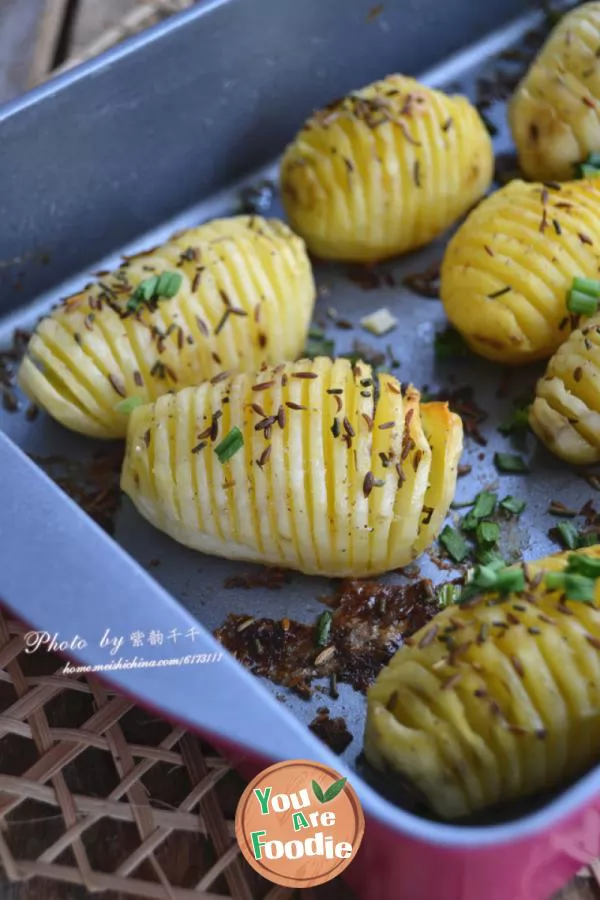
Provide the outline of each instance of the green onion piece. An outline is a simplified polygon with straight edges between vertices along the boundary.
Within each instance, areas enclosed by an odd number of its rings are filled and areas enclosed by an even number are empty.
[[[434,346],[435,356],[439,359],[450,359],[465,356],[468,351],[467,346],[459,332],[449,326],[444,332],[436,332],[434,342]]]
[[[507,453],[496,452],[494,455],[494,463],[499,473],[524,474],[530,471],[526,463],[520,455]]]
[[[334,357],[335,353],[335,344],[333,340],[324,338],[311,338],[309,334],[309,339],[306,344],[303,354],[304,358],[311,359],[318,357]]]
[[[115,411],[125,414],[129,414],[137,407],[144,404],[145,401],[141,398],[136,396],[132,396],[126,398],[115,405]]]
[[[467,543],[457,530],[447,525],[440,535],[440,541],[452,559],[457,562],[462,562],[467,556],[469,551]]]
[[[308,336],[309,340],[322,340],[325,336],[325,332],[320,327],[312,325],[308,332]]]
[[[498,524],[494,522],[481,521],[477,526],[476,533],[477,544],[484,549],[489,549],[496,545],[500,536],[500,529]]]
[[[495,550],[491,549],[479,549],[477,555],[477,560],[479,564],[492,569],[499,570],[506,567],[506,563],[502,556]]]
[[[467,515],[463,518],[461,526],[464,531],[475,530],[479,521],[493,514],[495,510],[497,499],[497,494],[486,491],[481,491],[476,497],[474,501],[473,507]]]
[[[588,156],[584,163],[594,167],[600,167],[600,152],[596,152],[592,151]]]
[[[589,164],[587,163],[582,163],[577,166],[577,173],[579,178],[594,178],[600,176],[600,168]]]
[[[142,281],[138,286],[135,292],[134,296],[138,295],[141,299],[146,301],[151,299],[155,295],[158,284],[159,278],[156,274]]]
[[[598,300],[588,294],[571,289],[567,296],[567,309],[573,313],[589,316],[594,314],[598,309]]]
[[[578,546],[582,548],[587,547],[596,546],[599,542],[599,536],[598,532],[588,532],[590,533],[580,534],[579,537]]]
[[[595,558],[584,554],[570,554],[568,558],[566,572],[584,575],[590,578],[600,578],[600,559]]]
[[[600,298],[600,280],[581,277],[575,277],[573,280],[571,290],[588,295],[595,298]]]
[[[451,503],[451,508],[455,510],[464,508],[471,507],[475,504],[477,497],[472,500],[466,501],[456,501],[456,500]]]
[[[506,435],[521,433],[527,430],[529,426],[529,408],[527,407],[515,410],[509,419],[508,419],[498,427],[498,431]]]
[[[571,522],[567,521],[562,521],[556,527],[556,532],[557,530],[561,542],[565,548],[573,550],[578,548],[579,542],[579,535],[577,530]]]
[[[595,580],[584,575],[565,572],[552,572],[547,574],[545,579],[546,585],[550,590],[560,590],[564,592],[568,600],[590,603],[594,602],[596,589]]]
[[[127,303],[127,309],[136,311],[142,303],[163,297],[169,299],[175,296],[181,285],[183,277],[181,273],[165,271],[159,275],[152,276],[144,280],[139,284]]]
[[[470,583],[481,588],[493,588],[497,584],[498,576],[498,569],[492,566],[478,565]]]
[[[167,272],[162,273],[159,277],[155,292],[156,296],[169,299],[175,296],[181,285],[183,278],[182,274],[178,272]]]
[[[219,460],[223,464],[226,462],[242,448],[244,444],[243,434],[236,425],[231,430],[215,448],[215,452]]]
[[[515,515],[520,515],[526,507],[526,502],[510,495],[509,495],[499,502],[500,507],[504,510]]]
[[[437,590],[437,599],[439,607],[443,609],[458,602],[461,595],[462,590],[459,585],[451,584],[444,584]]]
[[[507,568],[497,573],[497,578],[495,588],[499,593],[517,593],[525,590],[525,576],[522,568],[519,567],[515,568]]]
[[[319,618],[317,624],[316,644],[320,647],[326,647],[329,641],[332,623],[332,613],[325,610]]]

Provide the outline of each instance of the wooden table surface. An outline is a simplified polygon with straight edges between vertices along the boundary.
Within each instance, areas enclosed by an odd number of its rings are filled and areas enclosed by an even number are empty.
[[[71,54],[77,55],[103,33],[139,5],[139,0],[0,0],[0,103],[15,97],[43,77],[54,63],[62,64]],[[10,885],[6,882],[0,883],[0,897],[4,900],[35,900],[43,895],[46,900],[77,900],[85,894],[71,887],[51,882],[36,882],[25,884]],[[600,900],[600,891],[589,879],[575,879],[555,896],[554,900]],[[339,900],[349,900],[349,893],[340,885]],[[330,900],[334,900],[334,893],[329,893]]]

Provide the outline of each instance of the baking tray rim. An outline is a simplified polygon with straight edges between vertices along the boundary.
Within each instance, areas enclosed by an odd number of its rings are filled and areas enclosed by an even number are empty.
[[[501,824],[480,826],[449,824],[425,819],[399,807],[372,788],[356,770],[352,769],[319,740],[288,710],[276,701],[257,679],[223,647],[233,677],[240,679],[258,699],[273,702],[286,727],[291,727],[305,743],[301,749],[314,759],[320,759],[350,779],[362,803],[364,811],[395,832],[403,832],[409,839],[418,840],[443,849],[476,851],[533,838],[548,832],[552,827],[590,806],[596,795],[600,796],[600,763],[537,810]],[[18,97],[0,105],[0,125],[28,108],[44,102],[82,80],[137,52],[145,46],[186,25],[189,21],[201,18],[222,6],[240,0],[200,0],[195,5],[174,15],[93,58],[58,75]],[[23,459],[55,495],[55,500],[69,504],[72,521],[79,515],[85,517],[87,527],[96,534],[94,540],[108,542],[113,553],[126,559],[143,577],[156,598],[163,597],[180,605],[179,601],[146,572],[141,565],[91,519],[6,435],[0,430],[0,449]],[[213,730],[198,718],[176,714],[176,720],[188,723],[190,727],[221,740],[232,741],[231,736]],[[8,520],[3,521],[6,507],[0,503],[0,531],[11,525]],[[104,673],[102,678],[127,694],[127,689]],[[68,654],[68,658],[87,663],[84,654]],[[168,708],[154,706],[167,717],[175,715]],[[1,600],[19,618],[21,613],[11,603]],[[265,751],[246,744],[248,750],[262,756]],[[209,630],[199,621],[203,634],[214,640]],[[137,694],[133,695],[152,707],[152,701]],[[278,758],[277,750],[272,748],[271,758]]]
[[[4,471],[13,466],[18,469],[26,468],[31,476],[31,484],[38,483],[54,503],[62,507],[73,525],[74,540],[85,546],[85,541],[92,540],[120,563],[128,568],[150,597],[161,603],[175,604],[181,612],[201,628],[204,639],[224,652],[227,677],[239,680],[252,702],[268,704],[283,726],[293,731],[299,742],[299,758],[318,759],[348,777],[360,798],[364,811],[395,832],[442,849],[477,851],[535,837],[547,832],[556,824],[586,807],[593,794],[600,794],[600,764],[538,810],[500,825],[477,826],[450,824],[425,819],[401,808],[380,794],[355,770],[342,761],[267,690],[256,677],[215,641],[215,637],[164,588],[123,548],[96,523],[6,435],[0,431],[0,458],[8,461]],[[193,729],[235,745],[235,732],[226,734],[202,720],[201,704],[196,704],[197,716],[170,708],[103,671],[102,679],[176,721],[185,722]],[[0,504],[0,532],[8,536],[9,560],[11,535],[16,531],[15,516],[24,516],[24,527],[29,528],[28,503],[22,503],[22,479],[10,477],[3,491],[5,502]],[[246,743],[242,746],[237,745],[260,757],[282,758],[274,743],[269,746]],[[92,664],[98,660],[84,652],[64,654],[80,664]],[[2,601],[20,620],[22,615],[15,602],[2,597]],[[0,597],[3,593],[3,575],[0,569]],[[70,551],[76,553],[77,543],[70,542]],[[33,626],[42,627],[40,622],[28,621]]]

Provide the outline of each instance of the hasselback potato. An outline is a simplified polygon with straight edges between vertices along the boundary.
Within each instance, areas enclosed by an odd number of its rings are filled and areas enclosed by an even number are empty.
[[[433,540],[453,497],[462,442],[461,420],[439,402],[421,406],[415,388],[404,391],[391,375],[374,375],[367,364],[321,358],[260,369],[258,373],[222,378],[160,398],[155,404],[139,407],[131,414],[121,486],[147,520],[189,547],[226,557],[282,565],[308,573],[338,576],[380,573],[408,563]]]
[[[395,654],[369,691],[365,751],[370,762],[382,771],[401,773],[417,787],[440,817],[456,818],[502,801],[513,800],[557,785],[563,780],[581,773],[600,757],[600,582],[594,580],[600,567],[600,547],[594,547],[573,555],[562,554],[526,564],[518,594],[478,593],[461,605],[449,605]],[[583,556],[592,561],[593,578],[580,574]],[[560,571],[558,586],[546,581]],[[587,602],[566,598],[577,593]]]
[[[590,179],[552,186],[514,181],[484,200],[469,216],[449,242],[441,267],[441,297],[448,317],[474,351],[492,360],[516,365],[549,357],[567,337],[572,327],[566,303],[574,275],[595,278],[600,270],[600,180]]]
[[[477,111],[465,97],[445,95],[403,75],[391,75],[333,103],[310,118],[284,153],[281,168],[282,200],[291,226],[305,238],[310,251],[322,258],[370,262],[390,257],[427,244],[464,214],[488,189],[493,172],[493,153],[489,135]]]
[[[19,382],[26,393],[63,425],[88,435],[106,438],[125,436],[129,407],[121,401],[132,397],[146,402],[172,390],[210,378],[222,371],[255,370],[262,363],[297,357],[302,351],[316,295],[310,265],[303,243],[283,222],[252,216],[216,220],[179,234],[162,246],[125,260],[117,271],[104,274],[82,292],[65,300],[38,324],[19,372]]]
[[[597,54],[600,43],[600,3],[596,2],[582,5],[563,16],[516,90],[509,107],[509,119],[521,166],[528,178],[543,180],[554,179],[565,180],[574,176],[574,164],[585,161],[590,152],[600,150],[600,72]]]
[[[570,463],[579,464],[592,464],[600,461],[600,314],[586,320],[583,326],[575,330],[549,361],[544,377],[537,384],[535,400],[530,408],[529,419],[532,428],[541,440],[556,454]]]

